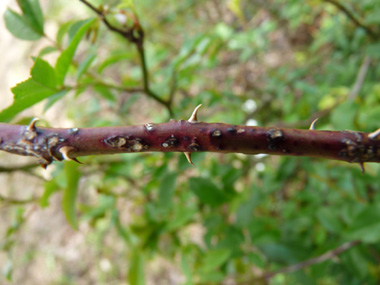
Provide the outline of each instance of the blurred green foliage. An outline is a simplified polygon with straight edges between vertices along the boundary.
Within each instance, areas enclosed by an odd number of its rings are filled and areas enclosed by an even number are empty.
[[[41,207],[49,207],[51,195],[62,195],[62,208],[70,224],[77,229],[80,224],[89,225],[88,246],[96,248],[93,259],[112,258],[110,274],[103,274],[96,266],[89,271],[98,271],[98,284],[144,284],[149,281],[158,284],[169,284],[171,271],[155,275],[147,269],[159,258],[170,262],[172,271],[179,272],[181,284],[202,284],[251,282],[265,282],[260,277],[285,267],[303,262],[337,248],[346,242],[358,240],[359,244],[341,254],[295,271],[276,274],[267,280],[270,284],[376,284],[380,278],[380,179],[380,168],[377,164],[366,165],[367,172],[362,174],[359,165],[310,158],[201,154],[194,154],[195,169],[189,165],[183,155],[154,153],[82,158],[85,165],[55,164],[51,180],[45,182],[45,192],[39,201]],[[237,124],[255,123],[265,126],[272,125],[307,128],[313,116],[321,117],[316,129],[350,129],[369,131],[379,128],[380,96],[380,16],[380,6],[377,0],[355,1],[291,0],[161,1],[143,0],[139,1],[93,1],[94,5],[105,11],[110,22],[122,29],[128,29],[136,16],[145,33],[144,47],[151,89],[164,101],[173,95],[172,106],[175,119],[186,119],[197,104],[202,103],[201,120]],[[37,40],[42,37],[51,37],[51,41],[40,52],[31,71],[31,77],[12,89],[15,96],[14,104],[0,113],[1,121],[10,121],[20,112],[44,99],[45,109],[54,108],[56,102],[65,102],[67,118],[79,127],[91,127],[164,122],[169,119],[167,109],[141,90],[143,72],[135,46],[106,28],[95,14],[77,0],[64,7],[54,4],[48,8],[57,12],[58,18],[47,17],[59,23],[58,35],[44,35],[44,21],[36,0],[20,0],[22,15],[8,9],[4,16],[7,27],[14,36],[24,40]],[[1,249],[9,254],[9,262],[2,266],[5,278],[11,279],[14,239],[14,232],[26,221],[22,216],[24,205],[14,205],[15,216],[1,242]],[[77,284],[89,277],[85,274],[56,276],[57,284]],[[60,19],[58,14],[84,8],[88,18]],[[52,53],[57,55],[56,63],[43,59]],[[96,189],[96,199],[90,199],[89,192]],[[364,70],[364,81],[359,81],[360,70]],[[333,3],[342,3],[345,11]],[[355,84],[359,84],[358,91],[353,92]],[[379,36],[374,39],[370,31]],[[361,27],[351,19],[357,19]]]

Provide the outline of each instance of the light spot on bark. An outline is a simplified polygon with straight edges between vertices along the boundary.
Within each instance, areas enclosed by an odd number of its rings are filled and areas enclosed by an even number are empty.
[[[23,135],[24,139],[28,140],[29,141],[33,140],[37,135],[38,134],[34,131],[31,131],[27,128]]]
[[[104,142],[112,147],[116,147],[119,148],[125,145],[128,137],[115,136],[117,137],[111,137],[104,140]]]
[[[272,150],[276,150],[280,147],[278,146],[284,139],[284,135],[282,131],[277,129],[270,129],[267,133],[267,138],[269,145],[268,144],[268,149]]]
[[[69,134],[75,135],[78,134],[79,130],[78,128],[72,128],[70,129],[69,130]]]
[[[175,135],[171,135],[168,139],[167,138],[163,144],[162,142],[162,146],[165,148],[167,148],[176,147],[179,143],[178,139],[173,136]]]
[[[217,129],[216,129],[212,131],[211,136],[214,137],[220,137],[222,134],[221,130]]]
[[[156,128],[156,126],[155,125],[151,123],[147,123],[146,125],[145,123],[145,127],[148,132],[151,132],[155,130]]]
[[[194,142],[192,143],[188,146],[191,151],[195,152],[200,150],[200,148],[199,144],[198,144]]]
[[[132,150],[137,152],[142,150],[143,148],[143,144],[142,144],[138,141],[136,141],[132,146]]]

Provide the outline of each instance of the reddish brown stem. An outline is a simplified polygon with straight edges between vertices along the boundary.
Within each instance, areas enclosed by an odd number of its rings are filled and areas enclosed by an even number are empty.
[[[117,127],[85,128],[79,129],[49,128],[35,127],[34,121],[28,126],[0,124],[0,149],[12,153],[37,157],[42,165],[46,166],[54,160],[70,159],[81,156],[135,152],[182,152],[186,153],[199,152],[235,153],[255,154],[262,153],[277,155],[307,156],[361,163],[368,162],[380,162],[380,141],[376,132],[371,134],[359,132],[345,131],[327,131],[261,127],[239,126],[220,123],[210,123],[198,122],[192,119],[188,121],[181,120],[177,121],[173,120],[167,123]]]

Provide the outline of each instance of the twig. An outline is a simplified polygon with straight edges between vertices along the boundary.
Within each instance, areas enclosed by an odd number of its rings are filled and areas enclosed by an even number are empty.
[[[144,92],[144,88],[136,88],[130,87],[130,88],[118,85],[114,83],[108,83],[102,78],[89,70],[86,70],[85,73],[86,74],[91,78],[97,81],[98,82],[89,83],[84,86],[77,85],[75,86],[71,86],[65,85],[65,88],[72,89],[76,89],[84,87],[86,87],[89,85],[101,85],[105,87],[115,89],[121,91],[130,93],[135,92]],[[60,46],[59,46],[57,42],[50,38],[48,35],[44,34],[44,37],[55,47],[60,51],[62,52],[64,49]],[[73,66],[78,69],[79,65],[79,63],[73,59],[72,62]]]
[[[94,87],[98,86],[102,86],[108,88],[117,90],[122,92],[133,93],[140,92],[144,92],[143,88],[126,87],[112,84],[103,82],[91,82],[89,83],[83,84],[69,85],[65,85],[65,88],[70,89],[68,90],[75,89],[86,88],[90,86]]]
[[[350,11],[342,4],[338,1],[334,0],[323,0],[335,6],[341,11],[352,21],[359,27],[363,28],[373,40],[377,40],[379,37],[379,35],[375,32],[368,26],[364,24],[361,20],[354,16],[354,14]]]
[[[312,265],[321,263],[331,259],[337,256],[355,246],[361,242],[359,240],[355,240],[346,243],[319,256],[314,258],[309,259],[305,261],[277,270],[272,272],[266,273],[262,276],[253,280],[246,281],[238,284],[244,285],[242,284],[254,284],[251,282],[263,280],[267,281],[275,276],[279,274],[285,274],[294,272]]]
[[[177,73],[174,71],[172,71],[171,81],[170,83],[169,100],[168,100],[170,104],[172,104],[174,97],[175,94],[177,90]]]
[[[170,101],[166,101],[162,99],[151,90],[149,84],[149,73],[147,67],[145,55],[145,50],[142,43],[141,44],[137,43],[136,45],[140,60],[143,76],[143,86],[144,90],[147,95],[166,107],[171,117],[173,114],[171,107],[171,103]]]
[[[20,205],[32,203],[38,200],[38,198],[32,198],[24,200],[20,200],[11,198],[5,197],[4,196],[0,194],[0,202],[7,204]]]
[[[369,56],[365,56],[365,57],[361,65],[354,84],[353,88],[352,88],[348,97],[348,100],[353,100],[356,98],[360,91],[364,82],[364,81],[370,65],[371,63],[371,59]]]
[[[0,167],[0,173],[8,173],[17,171],[21,171],[25,172],[30,173],[30,170],[36,168],[37,165],[35,164],[27,164],[27,165],[11,167]]]
[[[0,173],[8,173],[20,171],[25,173],[26,174],[31,176],[42,180],[45,181],[45,178],[33,171],[30,170],[37,168],[36,167],[39,165],[33,164],[29,164],[21,166],[9,167],[0,167]]]
[[[104,12],[97,8],[87,1],[85,0],[78,0],[83,3],[100,16],[102,20],[109,30],[113,31],[117,33],[118,33],[128,40],[135,43],[142,40],[142,37],[136,37],[135,32],[134,34],[134,29],[124,30],[118,28],[113,26],[109,22],[106,18]]]
[[[171,106],[171,100],[165,100],[161,98],[154,92],[150,89],[149,82],[149,73],[147,67],[145,55],[144,42],[144,32],[137,19],[134,26],[126,30],[120,29],[112,25],[107,19],[105,13],[101,10],[97,8],[85,0],[78,0],[83,3],[93,11],[99,15],[104,23],[108,29],[121,35],[128,41],[132,42],[136,46],[139,56],[142,71],[143,81],[143,89],[145,94],[153,99],[165,107],[168,111],[171,117],[173,113]]]

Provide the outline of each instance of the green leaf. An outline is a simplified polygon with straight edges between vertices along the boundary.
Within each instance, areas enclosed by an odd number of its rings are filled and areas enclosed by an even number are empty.
[[[56,91],[56,78],[54,70],[50,65],[49,63],[42,59],[38,58],[35,61],[33,68],[31,70],[31,75],[34,81],[35,81],[45,87],[50,88]]]
[[[134,9],[135,7],[134,0],[122,0],[120,4],[116,7],[119,9]]]
[[[76,212],[76,200],[78,189],[78,185],[81,174],[78,169],[79,168],[79,164],[75,162],[69,161],[64,161],[64,170],[66,178],[67,185],[63,192],[62,205],[63,211],[67,220],[74,229],[78,229],[78,224]]]
[[[39,0],[17,0],[17,2],[21,9],[24,17],[29,24],[31,28],[39,34],[42,35],[44,34],[44,21],[43,14],[41,8],[39,4]]]
[[[32,77],[25,81],[18,84],[11,89],[14,95],[14,100],[13,104],[9,107],[5,109],[0,112],[0,121],[8,121],[13,118],[16,114],[49,97],[59,92],[55,87],[56,82],[55,73],[52,67],[45,61],[39,58],[37,58],[34,65],[31,70],[31,75]]]
[[[249,200],[239,205],[239,208],[237,209],[236,218],[236,225],[240,227],[245,227],[251,222],[254,217],[254,210],[259,203],[262,199],[260,192],[255,187],[254,191],[253,191]]]
[[[166,209],[170,209],[173,203],[173,197],[175,189],[176,183],[177,174],[176,172],[172,172],[164,175],[161,181],[159,189],[158,198],[158,205],[162,208]]]
[[[13,88],[12,87],[12,91],[15,95],[15,100],[13,104],[9,107],[5,109],[0,112],[0,121],[7,122],[20,112],[41,101],[56,93],[51,90],[41,86],[31,78],[26,81],[20,83]]]
[[[216,271],[212,272],[202,273],[200,276],[200,280],[198,284],[222,284],[223,278],[224,280],[226,276],[226,273],[218,271]]]
[[[130,267],[128,273],[128,280],[127,280],[130,285],[141,285],[145,284],[144,263],[144,257],[142,253],[142,252],[137,249],[135,249],[132,254],[131,262]]]
[[[204,257],[203,264],[202,268],[200,269],[204,272],[210,272],[216,269],[226,262],[230,256],[231,252],[229,249],[215,249],[213,250],[209,250]]]
[[[193,276],[190,265],[188,259],[189,259],[184,252],[183,254],[182,252],[181,257],[181,266],[182,272],[186,277],[186,283],[183,284],[193,284]]]
[[[380,110],[380,106],[376,103],[369,108],[361,108],[361,109],[358,115],[358,120],[360,124],[364,128],[368,130],[374,130],[378,128],[378,119]]]
[[[62,46],[62,41],[63,43],[64,36],[68,31],[73,24],[73,21],[71,20],[61,25],[60,26],[56,36],[56,41],[58,45],[58,46]]]
[[[264,268],[265,266],[265,262],[264,258],[260,254],[253,252],[249,252],[247,256],[250,262],[259,267],[260,268]]]
[[[95,50],[92,50],[88,55],[80,64],[78,68],[77,75],[77,80],[85,73],[95,59],[96,59],[97,55]]]
[[[47,181],[44,186],[45,186],[44,192],[41,198],[40,199],[40,204],[41,208],[45,208],[45,207],[49,206],[49,199],[52,194],[56,192],[60,189],[57,183],[53,180],[49,181]]]
[[[45,55],[49,54],[53,52],[57,51],[59,50],[55,47],[51,46],[48,46],[46,47],[41,50],[40,51],[38,55],[39,58],[43,57]]]
[[[355,102],[351,101],[350,101],[343,103],[335,108],[332,112],[331,117],[331,121],[334,127],[335,128],[341,130],[350,130],[354,129],[354,125],[353,125],[356,114],[358,110],[358,106]]]
[[[76,32],[67,48],[63,51],[57,60],[55,67],[58,85],[62,85],[63,83],[76,50],[82,38],[87,31],[93,23],[94,23],[95,19],[89,19],[81,22],[81,26]]]
[[[342,224],[339,220],[338,218],[335,210],[329,207],[322,207],[324,208],[320,208],[317,212],[317,215],[318,219],[323,226],[329,231],[335,233],[339,233],[342,229]]]
[[[189,179],[190,187],[191,191],[197,196],[202,203],[207,204],[213,206],[217,206],[221,204],[226,201],[226,198],[224,194],[210,179],[199,177],[194,177]]]
[[[120,220],[119,213],[115,208],[112,213],[112,218],[114,222],[115,227],[119,235],[125,242],[129,247],[133,247],[138,243],[138,239],[132,232],[129,228],[122,225]],[[106,208],[109,209],[109,207]]]
[[[115,95],[111,92],[109,88],[102,85],[96,85],[92,88],[97,92],[103,97],[109,101],[112,102],[116,102]]]
[[[370,265],[370,261],[366,258],[367,253],[362,248],[358,247],[353,247],[348,251],[344,254],[341,257],[344,265],[348,267],[347,269],[356,274],[354,275],[360,276],[364,281],[369,274]]]
[[[193,207],[189,208],[190,207],[180,206],[176,206],[173,211],[173,218],[169,220],[166,228],[168,231],[172,231],[178,229],[191,221],[191,220],[197,212],[197,208]]]
[[[134,57],[133,56],[134,54],[130,52],[121,52],[123,53],[119,53],[111,55],[107,58],[101,63],[100,64],[97,71],[99,72],[97,73],[102,73],[104,69],[113,64],[119,63],[124,60],[129,60]]]
[[[297,247],[297,249],[294,247],[279,243],[267,243],[260,245],[259,248],[261,251],[270,261],[275,262],[287,264],[291,264],[297,261],[300,257],[299,258],[300,253],[304,251],[301,247]]]
[[[45,112],[63,97],[70,91],[68,90],[62,90],[49,97],[47,101],[45,106],[44,107],[44,112]]]
[[[380,209],[378,205],[373,205],[367,207],[360,213],[355,217],[352,223],[346,233],[346,238],[351,239],[359,239],[367,243],[376,243],[380,241]]]
[[[26,18],[18,14],[12,10],[8,8],[4,14],[4,20],[7,28],[12,34],[14,36],[20,39],[25,40],[33,41],[41,38],[43,34],[42,34],[37,31],[36,31],[31,27]]]

